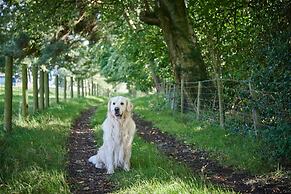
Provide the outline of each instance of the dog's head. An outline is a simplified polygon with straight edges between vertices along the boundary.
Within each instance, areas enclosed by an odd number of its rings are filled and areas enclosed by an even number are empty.
[[[109,100],[108,105],[108,113],[109,113],[116,118],[120,119],[125,117],[130,114],[133,108],[133,106],[131,102],[130,102],[128,98],[121,96],[116,96],[118,97],[113,97]]]

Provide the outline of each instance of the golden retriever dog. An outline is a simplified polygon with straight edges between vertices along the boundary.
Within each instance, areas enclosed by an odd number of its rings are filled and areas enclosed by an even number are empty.
[[[130,163],[132,144],[136,128],[136,126],[131,116],[133,107],[132,103],[126,98],[121,96],[117,96],[110,99],[108,105],[107,117],[102,125],[103,133],[103,145],[99,149],[97,154],[90,157],[89,162],[93,163],[96,168],[106,168],[108,174],[113,174],[115,168],[120,167],[127,171],[131,170],[130,169]]]

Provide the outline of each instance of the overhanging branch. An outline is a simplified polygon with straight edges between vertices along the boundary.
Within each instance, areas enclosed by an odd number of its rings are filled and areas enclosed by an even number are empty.
[[[160,21],[158,17],[157,18],[156,13],[147,11],[142,11],[139,16],[140,20],[147,24],[152,25],[160,26]]]

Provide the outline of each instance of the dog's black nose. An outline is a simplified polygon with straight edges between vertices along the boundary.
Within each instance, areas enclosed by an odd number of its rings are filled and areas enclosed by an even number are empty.
[[[121,110],[117,107],[116,106],[114,110],[117,112],[119,112]]]

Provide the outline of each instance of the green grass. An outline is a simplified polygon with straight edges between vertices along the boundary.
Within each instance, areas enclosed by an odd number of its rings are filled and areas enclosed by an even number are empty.
[[[11,133],[6,133],[4,137],[0,140],[0,193],[69,193],[69,188],[65,180],[65,176],[66,172],[65,168],[67,149],[67,141],[70,129],[73,119],[79,115],[80,111],[89,106],[96,105],[96,103],[102,101],[101,99],[86,98],[88,99],[71,100],[66,103],[62,103],[54,106],[42,112],[30,117],[29,121],[24,121],[18,120],[15,125]]]
[[[21,117],[21,108],[22,96],[21,87],[19,86],[14,86],[13,89],[12,109],[13,119],[13,123],[16,123]],[[0,87],[0,140],[3,135],[4,135],[2,129],[3,129],[4,109],[4,97],[5,99],[4,92],[4,87],[2,84]],[[32,114],[33,112],[32,108],[33,104],[33,96],[32,91],[30,88],[28,91],[28,101],[29,113]],[[51,88],[50,89],[50,106],[54,106],[56,104],[55,93],[55,89]],[[60,102],[63,102],[63,89],[60,88],[59,95]],[[69,92],[67,92],[67,100],[71,100]],[[76,97],[76,94],[73,95]]]
[[[137,136],[136,136],[133,143],[133,146],[131,162],[131,169],[128,173],[122,170],[118,170],[111,176],[111,180],[119,187],[115,193],[232,193],[209,184],[206,184],[201,177],[194,177],[190,170],[185,165],[177,163],[167,157],[158,151],[155,145],[147,143]],[[101,126],[106,114],[106,106],[105,104],[101,107],[100,105],[98,108],[92,124],[95,130],[98,146],[102,145],[102,133]]]
[[[257,152],[261,143],[250,137],[232,133],[218,126],[212,125],[206,122],[199,122],[187,115],[183,115],[164,109],[158,110],[158,108],[162,106],[161,100],[156,97],[158,96],[149,96],[147,97],[138,98],[134,100],[135,108],[135,112],[145,119],[153,122],[155,126],[162,130],[174,135],[179,139],[187,143],[195,145],[201,149],[209,151],[211,157],[217,160],[224,165],[233,166],[234,168],[245,169],[253,173],[264,173],[270,171],[270,166],[265,163],[258,155]]]

